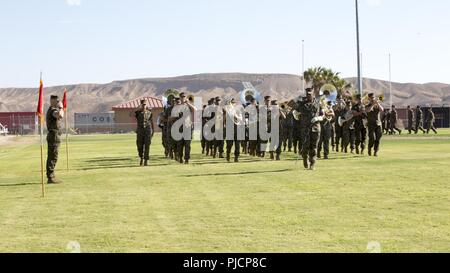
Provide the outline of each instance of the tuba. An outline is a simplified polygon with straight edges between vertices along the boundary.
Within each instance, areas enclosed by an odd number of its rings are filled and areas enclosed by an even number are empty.
[[[174,89],[169,89],[165,91],[162,96],[162,100],[165,107],[167,107],[169,102],[170,97],[175,98],[179,97],[180,93],[178,90]]]
[[[352,112],[350,111],[346,113],[345,112],[344,116],[340,116],[338,119],[338,123],[341,128],[344,124],[352,119],[353,119],[354,116]]]
[[[244,90],[240,92],[240,98],[242,105],[246,105],[250,103],[252,99],[255,99],[257,101],[259,101],[261,99],[261,95],[255,88],[251,83],[247,82],[243,82],[244,88]]]

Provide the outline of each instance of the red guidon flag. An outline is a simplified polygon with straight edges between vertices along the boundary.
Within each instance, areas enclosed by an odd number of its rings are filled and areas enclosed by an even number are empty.
[[[44,93],[43,95],[44,89],[42,77],[40,81],[39,96],[38,105],[37,107],[36,114],[39,118],[41,124],[45,123],[44,122],[44,112],[43,108],[44,104],[43,97],[44,99]]]
[[[64,90],[63,103],[63,109],[66,113],[67,109],[67,89]]]

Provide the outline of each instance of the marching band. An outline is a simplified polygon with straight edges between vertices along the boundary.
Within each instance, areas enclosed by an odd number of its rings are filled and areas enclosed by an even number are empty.
[[[242,153],[252,157],[265,158],[268,153],[271,160],[280,161],[282,152],[293,152],[302,157],[305,169],[314,170],[318,159],[330,159],[330,144],[332,151],[364,155],[366,150],[366,140],[369,139],[368,156],[378,156],[381,138],[383,134],[381,114],[384,110],[382,103],[384,96],[377,97],[373,94],[368,94],[364,97],[357,95],[350,97],[343,97],[333,86],[325,85],[317,95],[312,87],[306,90],[306,96],[280,103],[269,96],[262,97],[256,90],[249,89],[241,93],[239,106],[235,98],[230,97],[223,100],[219,97],[211,98],[201,110],[201,140],[202,154],[207,157],[226,159],[227,162],[238,162]],[[162,141],[166,158],[188,165],[191,157],[191,147],[194,130],[194,116],[200,111],[194,106],[195,96],[189,96],[174,89],[169,89],[163,94],[164,110],[158,117],[158,125],[162,131]],[[143,152],[148,147],[138,147],[140,156],[145,155],[142,159],[147,166],[147,151]],[[136,117],[142,116],[141,110],[137,110]],[[149,144],[139,140],[137,144],[142,143]],[[138,133],[138,138],[143,138]]]

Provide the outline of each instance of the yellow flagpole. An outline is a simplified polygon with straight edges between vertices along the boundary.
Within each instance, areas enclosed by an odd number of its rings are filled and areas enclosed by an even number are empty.
[[[44,147],[43,130],[43,126],[44,122],[43,117],[41,112],[39,116],[40,136],[40,142],[41,162],[41,182],[42,198],[45,198],[45,194],[46,194],[45,190],[44,171]],[[42,70],[40,74],[40,80],[42,86]]]
[[[43,126],[42,117],[39,117],[40,121],[40,142],[41,142],[40,146],[41,154],[41,180],[42,196],[44,199],[45,195],[45,191],[44,172],[44,151],[43,132]]]
[[[68,111],[66,108],[65,116],[65,120],[66,136],[66,160],[67,168],[67,172],[69,172],[69,154],[68,137]]]

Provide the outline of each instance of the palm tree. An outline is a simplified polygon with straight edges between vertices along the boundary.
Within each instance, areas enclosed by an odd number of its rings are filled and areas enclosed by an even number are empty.
[[[308,84],[312,87],[314,91],[316,96],[318,96],[323,85],[328,84],[333,84],[337,89],[341,91],[345,89],[351,88],[346,81],[340,78],[340,73],[335,72],[330,69],[328,69],[321,67],[317,67],[311,68],[304,72],[304,78],[307,84]]]

